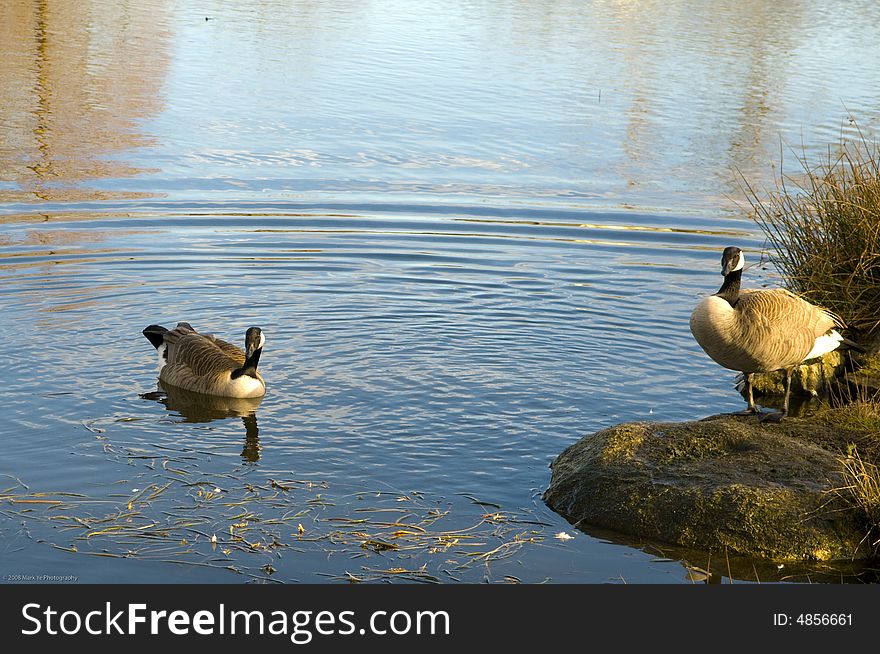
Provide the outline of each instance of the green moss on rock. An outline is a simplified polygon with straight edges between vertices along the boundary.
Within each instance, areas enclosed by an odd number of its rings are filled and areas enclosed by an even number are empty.
[[[809,364],[802,365],[795,369],[792,376],[792,392],[808,395],[818,395],[827,393],[833,382],[845,373],[845,355],[835,350],[815,360]],[[782,395],[784,391],[784,374],[781,370],[769,373],[755,373],[752,377],[753,389],[757,395]]]
[[[552,464],[552,479],[544,497],[549,506],[572,522],[704,550],[725,548],[734,553],[786,561],[821,561],[859,558],[871,555],[863,542],[865,527],[834,489],[841,485],[839,458],[852,434],[840,433],[832,423],[789,418],[779,424],[761,425],[753,417],[715,416],[703,420],[683,423],[627,423],[588,435],[561,453]]]

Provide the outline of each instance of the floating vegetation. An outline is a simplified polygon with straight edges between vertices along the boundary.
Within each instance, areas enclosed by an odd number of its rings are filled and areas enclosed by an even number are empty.
[[[293,575],[314,575],[345,582],[429,582],[495,579],[505,582],[519,581],[513,574],[494,574],[492,568],[525,547],[542,544],[546,525],[525,510],[504,510],[500,505],[461,494],[470,501],[459,507],[440,498],[430,499],[423,493],[391,490],[343,492],[318,479],[256,478],[253,469],[217,473],[200,470],[205,457],[190,449],[118,447],[110,443],[94,424],[83,425],[101,439],[103,454],[137,468],[132,479],[121,479],[114,485],[128,490],[98,497],[60,491],[34,491],[18,479],[0,492],[0,517],[23,524],[26,539],[77,555],[120,558],[211,568],[261,582],[299,581]]]

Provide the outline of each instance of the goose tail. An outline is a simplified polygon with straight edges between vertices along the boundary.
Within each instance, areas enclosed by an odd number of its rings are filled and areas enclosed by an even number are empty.
[[[812,349],[803,360],[806,361],[819,357],[838,348],[843,340],[843,337],[835,329],[826,334],[816,338]]]
[[[841,342],[841,346],[846,346],[847,349],[851,349],[863,354],[867,352],[867,349],[858,343],[844,337]]]
[[[822,355],[836,349],[851,349],[863,353],[867,352],[865,348],[859,344],[842,336],[838,331],[833,330],[828,333],[817,338],[811,351],[804,360],[808,360]]]

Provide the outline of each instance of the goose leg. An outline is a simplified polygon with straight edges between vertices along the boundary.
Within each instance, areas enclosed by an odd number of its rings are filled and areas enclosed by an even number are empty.
[[[761,413],[754,401],[753,396],[753,389],[751,381],[751,373],[743,373],[744,384],[746,392],[748,405],[747,409],[740,411],[731,413],[730,415],[742,415],[744,416],[757,414],[760,415]]]
[[[782,411],[775,412],[759,415],[759,422],[766,422],[779,423],[787,415],[789,408],[789,402],[793,369],[793,368],[785,369],[784,394],[784,401]]]
[[[751,373],[747,373],[749,374],[745,374],[745,381],[747,389],[748,399],[748,411],[754,413],[761,413],[755,404],[753,397],[753,387],[751,381]]]
[[[786,369],[785,392],[783,410],[783,417],[788,414],[789,408],[789,402],[793,369],[789,368],[790,369]]]

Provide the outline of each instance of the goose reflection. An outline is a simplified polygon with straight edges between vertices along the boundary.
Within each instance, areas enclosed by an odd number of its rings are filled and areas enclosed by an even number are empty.
[[[169,410],[178,413],[187,423],[205,423],[235,417],[240,417],[245,428],[245,439],[241,456],[246,462],[256,463],[260,457],[259,431],[256,412],[263,398],[231,398],[210,396],[197,393],[158,382],[156,391],[143,394],[141,397],[159,402]]]

